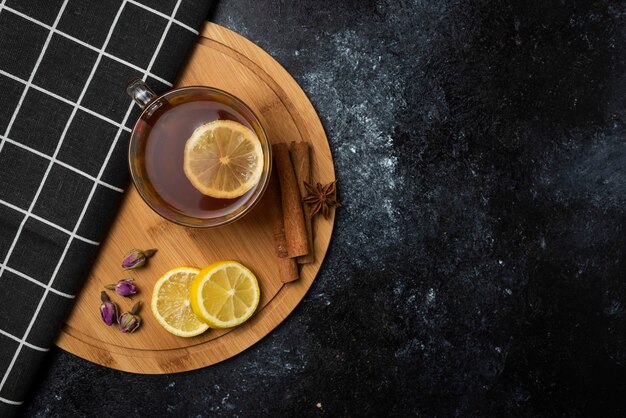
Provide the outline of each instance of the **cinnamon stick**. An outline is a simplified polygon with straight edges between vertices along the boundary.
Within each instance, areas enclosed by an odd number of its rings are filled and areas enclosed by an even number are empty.
[[[291,158],[297,180],[299,190],[302,197],[306,196],[307,192],[303,182],[311,183],[310,176],[310,148],[308,142],[302,141],[300,142],[292,142],[291,149]],[[313,263],[315,259],[313,241],[313,237],[312,222],[310,214],[310,207],[302,202],[305,221],[305,225],[307,236],[308,254],[297,258],[298,264],[304,264]]]
[[[270,221],[272,222],[274,239],[274,245],[277,258],[277,264],[279,272],[279,277],[282,283],[286,283],[297,280],[299,276],[296,259],[288,257],[288,253],[286,245],[282,206],[279,185],[279,181],[275,170],[273,171],[270,180],[266,194],[269,204]]]
[[[279,143],[272,146],[273,154],[280,185],[282,206],[287,249],[289,257],[296,257],[308,254],[308,250],[307,237],[303,211],[301,201],[301,197],[289,152],[287,144],[283,143]]]

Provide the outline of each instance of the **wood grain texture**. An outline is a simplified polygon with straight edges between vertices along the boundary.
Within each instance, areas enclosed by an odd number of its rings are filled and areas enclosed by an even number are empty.
[[[276,262],[272,224],[267,219],[268,199],[263,199],[252,212],[233,224],[215,229],[194,229],[177,226],[161,218],[149,209],[133,187],[129,187],[121,207],[81,293],[56,342],[59,347],[83,358],[104,366],[131,372],[153,374],[181,372],[211,365],[238,354],[260,340],[286,318],[304,296],[314,280],[329,245],[335,218],[317,220],[314,225],[316,262],[302,266],[300,280],[286,284],[281,283]],[[311,169],[313,179],[326,183],[335,179],[331,152],[320,120],[305,94],[292,77],[269,55],[246,39],[218,25],[207,23],[176,86],[209,85],[228,91],[246,102],[259,117],[272,143],[308,140],[311,144]],[[131,276],[142,291],[132,301],[115,298],[122,310],[127,310],[139,299],[148,306],[153,285],[160,276],[171,268],[182,265],[201,266],[223,259],[235,259],[249,267],[259,279],[261,298],[258,310],[248,322],[231,330],[210,330],[200,336],[187,339],[174,336],[162,329],[147,307],[142,313],[143,325],[136,333],[128,335],[102,324],[98,313],[99,295],[103,285]],[[131,247],[144,248],[157,247],[159,251],[144,268],[127,272],[122,271],[120,263],[125,252]]]

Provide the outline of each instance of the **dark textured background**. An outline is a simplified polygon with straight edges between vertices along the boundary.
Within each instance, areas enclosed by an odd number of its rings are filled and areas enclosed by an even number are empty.
[[[302,304],[278,329],[243,354],[210,368],[178,375],[138,376],[106,369],[55,349],[26,409],[28,416],[386,416],[581,416],[626,414],[626,269],[624,232],[626,189],[626,76],[626,4],[613,1],[491,1],[487,0],[283,1],[228,0],[219,4],[210,19],[250,38],[281,62],[309,94],[327,130],[337,169],[341,207],[329,253],[318,278]]]

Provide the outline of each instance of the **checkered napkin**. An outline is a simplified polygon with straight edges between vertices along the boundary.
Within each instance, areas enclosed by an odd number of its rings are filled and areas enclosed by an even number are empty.
[[[196,37],[211,4],[206,0],[0,0],[0,417],[12,416],[23,401],[39,365],[50,347],[86,275],[129,181],[126,155],[130,131],[139,112],[123,91],[126,82],[134,76],[141,76],[158,93],[168,90]]]

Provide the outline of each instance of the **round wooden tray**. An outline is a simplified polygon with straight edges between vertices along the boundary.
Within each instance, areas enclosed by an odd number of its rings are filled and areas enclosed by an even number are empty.
[[[83,358],[104,366],[130,372],[154,374],[186,371],[211,365],[238,354],[260,340],[289,315],[303,297],[313,282],[328,248],[333,228],[334,214],[330,219],[316,218],[314,224],[315,263],[302,266],[300,281],[283,285],[279,280],[273,247],[273,233],[266,216],[267,202],[262,200],[253,211],[234,224],[212,230],[203,230],[181,227],[164,220],[149,209],[133,187],[129,187],[117,217],[69,317],[56,343],[61,348]],[[266,53],[246,39],[220,26],[207,23],[177,84],[213,86],[232,93],[250,106],[260,118],[272,143],[308,140],[312,146],[312,178],[322,182],[334,181],[334,168],[328,142],[317,114],[303,91],[285,69]],[[258,277],[261,290],[261,300],[258,310],[250,320],[237,328],[226,330],[210,330],[200,336],[188,339],[170,335],[154,319],[149,309],[149,302],[153,285],[164,272],[179,265],[205,266],[214,260],[235,259],[248,266]],[[142,291],[132,301],[116,299],[122,310],[128,310],[136,300],[144,301],[142,329],[133,334],[123,334],[113,327],[104,327],[99,317],[99,295],[104,285],[125,277],[133,277]],[[159,251],[144,268],[127,272],[121,271],[120,262],[125,252],[132,247],[141,248],[157,247]]]

